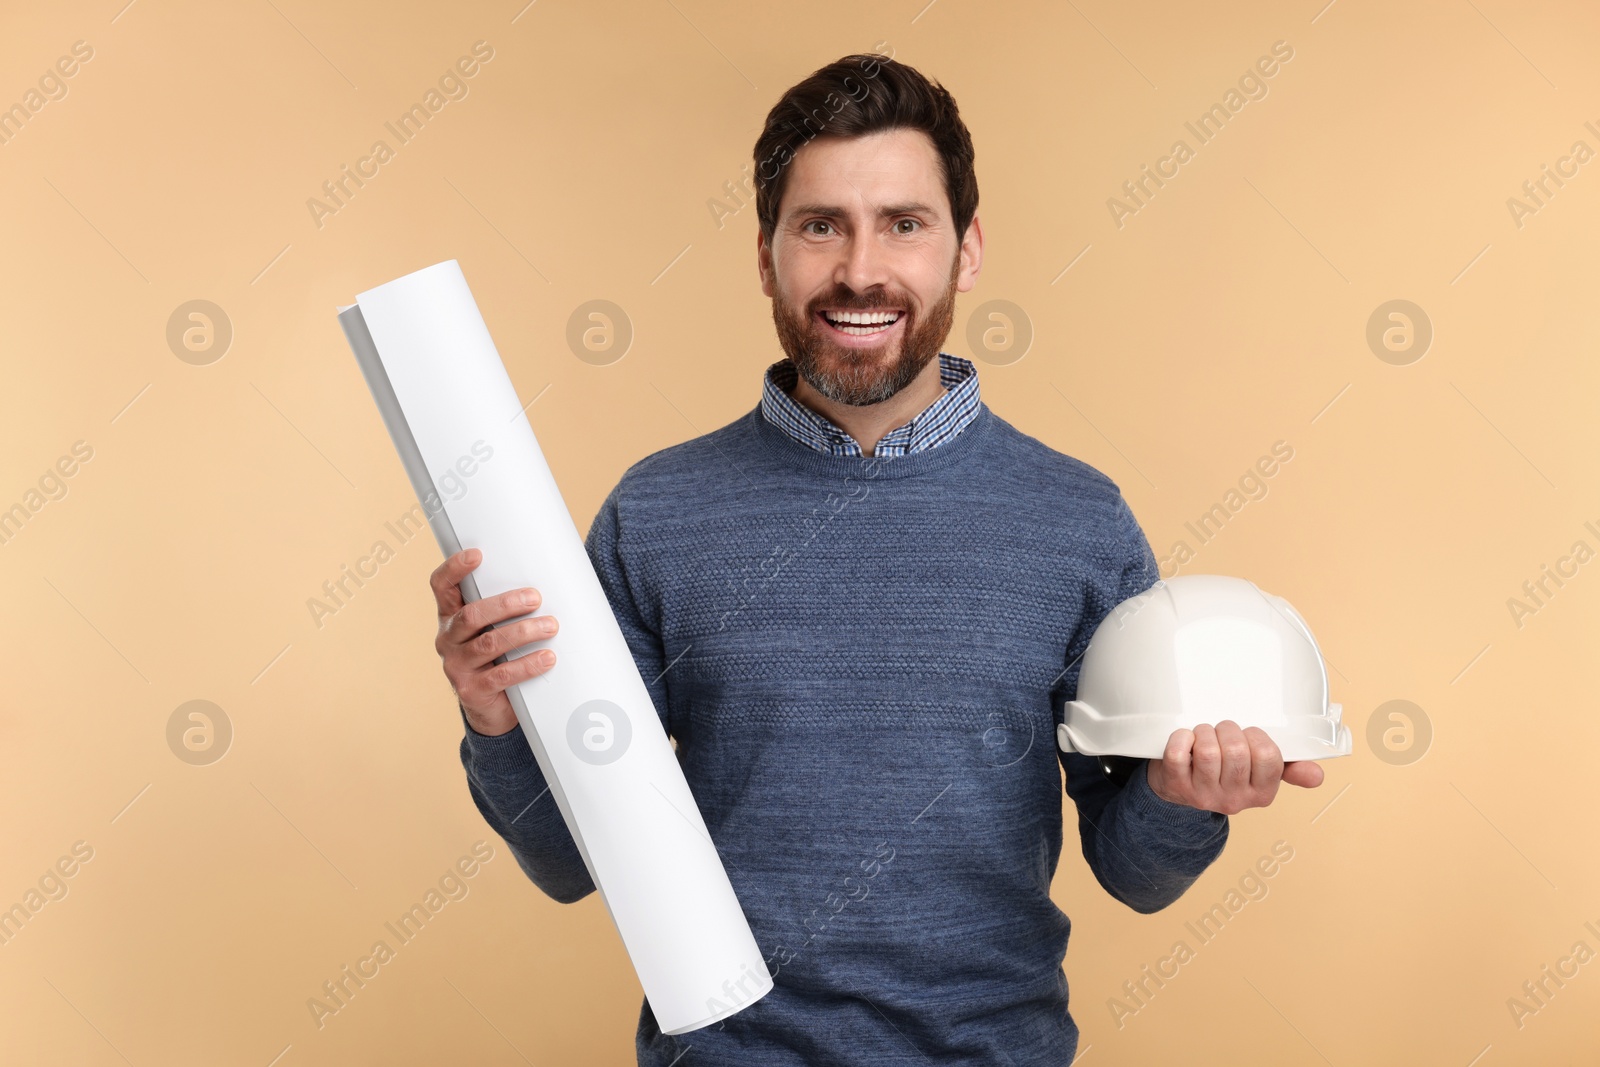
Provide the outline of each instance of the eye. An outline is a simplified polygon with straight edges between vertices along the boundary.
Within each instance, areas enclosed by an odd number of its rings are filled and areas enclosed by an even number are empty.
[[[895,222],[895,233],[902,235],[907,235],[915,231],[915,229],[901,229],[902,226],[920,227],[920,221],[910,218],[903,218]]]
[[[820,226],[831,227],[831,223],[821,219],[815,219],[805,224],[802,228],[814,235],[823,235],[809,228],[813,226]]]

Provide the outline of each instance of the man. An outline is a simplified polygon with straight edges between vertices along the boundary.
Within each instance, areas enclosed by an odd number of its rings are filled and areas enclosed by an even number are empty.
[[[1048,896],[1062,841],[1062,770],[1088,865],[1106,892],[1143,914],[1171,905],[1222,852],[1233,812],[1270,803],[1281,781],[1315,787],[1323,775],[1316,763],[1284,763],[1266,733],[1228,721],[1174,732],[1162,759],[1106,761],[1057,751],[1053,729],[1076,689],[1079,660],[1096,625],[1115,605],[1157,581],[1154,555],[1117,486],[1103,474],[1017,430],[980,401],[975,364],[939,351],[951,327],[955,294],[974,288],[984,251],[970,137],[949,94],[911,68],[874,56],[850,56],[819,70],[780,99],[756,145],[758,266],[785,358],[767,367],[761,403],[731,424],[636,462],[606,499],[586,538],[589,553],[774,977],[773,991],[721,1023],[677,1037],[662,1036],[646,1002],[635,1037],[641,1065],[1069,1064],[1079,1046],[1062,965],[1071,923]],[[498,665],[495,659],[556,632],[550,616],[490,628],[538,607],[536,590],[519,590],[463,606],[458,584],[481,560],[474,549],[447,560],[431,577],[441,616],[437,645],[465,721],[461,753],[473,799],[532,880],[557,901],[577,901],[594,888],[503,692],[550,667],[550,649]]]

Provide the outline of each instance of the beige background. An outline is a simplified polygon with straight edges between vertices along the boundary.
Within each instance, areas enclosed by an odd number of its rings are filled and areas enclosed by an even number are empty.
[[[737,418],[757,402],[761,369],[779,354],[755,271],[753,205],[716,225],[707,203],[742,174],[764,114],[784,88],[827,61],[876,46],[948,85],[974,134],[988,251],[978,289],[962,297],[947,351],[979,357],[983,396],[1002,417],[1119,481],[1160,556],[1279,439],[1295,454],[1183,571],[1245,575],[1300,608],[1323,643],[1357,747],[1315,792],[1286,787],[1272,806],[1235,816],[1227,851],[1179,903],[1151,917],[1134,914],[1101,891],[1069,839],[1054,893],[1075,924],[1066,966],[1086,1063],[1547,1064],[1599,1055],[1600,963],[1590,960],[1519,1027],[1507,1001],[1600,929],[1593,663],[1600,618],[1600,564],[1587,564],[1519,627],[1506,602],[1600,526],[1595,467],[1597,161],[1518,226],[1506,202],[1600,125],[1596,11],[1576,2],[1118,4],[748,6],[704,1],[368,4],[106,2],[8,6],[0,27],[0,105],[23,97],[81,39],[94,54],[0,151],[4,225],[0,508],[18,503],[78,440],[94,453],[0,550],[5,656],[0,907],[20,900],[77,841],[94,853],[0,952],[0,1061],[81,1064],[629,1063],[641,993],[598,898],[565,908],[541,896],[472,806],[455,750],[461,727],[432,647],[432,538],[414,538],[319,629],[306,605],[415,501],[334,316],[358,291],[448,257],[461,262],[581,528],[630,462]],[[495,849],[469,888],[319,1030],[305,1004],[481,838]],[[1106,205],[1276,43],[1295,52],[1251,102],[1121,229]],[[320,229],[306,205],[480,39],[495,56]],[[567,348],[567,317],[592,298],[621,305],[636,334],[623,359],[594,366]],[[1367,347],[1367,319],[1392,298],[1424,308],[1436,335],[1421,360],[1393,366]],[[214,701],[234,731],[224,759],[196,767],[168,748],[167,721],[188,700]],[[168,317],[196,298],[222,307],[234,336],[222,359],[194,366],[168,348]],[[1279,841],[1294,855],[1206,946],[1186,930]],[[1035,331],[1028,353],[972,351],[965,324],[988,299],[1015,303]],[[1182,938],[1196,956],[1119,1029],[1107,1002]],[[1367,725],[1389,700],[1415,702],[1432,742],[1374,749]]]

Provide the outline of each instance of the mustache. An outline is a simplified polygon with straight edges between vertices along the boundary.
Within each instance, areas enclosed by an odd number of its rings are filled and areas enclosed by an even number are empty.
[[[848,292],[832,294],[828,297],[812,301],[808,307],[808,312],[815,313],[825,309],[861,311],[889,308],[911,310],[912,303],[909,299],[897,294],[892,295],[884,293],[867,296]]]

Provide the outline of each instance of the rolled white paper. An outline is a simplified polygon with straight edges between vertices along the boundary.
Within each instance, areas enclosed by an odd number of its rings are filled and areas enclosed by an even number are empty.
[[[770,991],[773,981],[580,536],[457,262],[451,259],[361,293],[338,316],[444,554],[469,546],[482,550],[481,564],[461,585],[467,601],[531,585],[543,596],[539,611],[560,619],[559,635],[536,643],[556,650],[559,662],[544,674],[507,688],[508,697],[583,860],[628,953],[661,1031],[682,1034],[732,1015]],[[525,645],[504,657],[517,658],[537,649]]]

